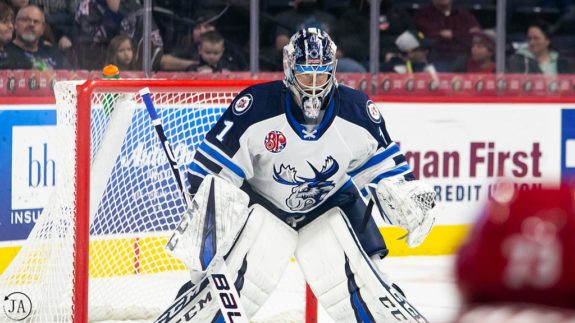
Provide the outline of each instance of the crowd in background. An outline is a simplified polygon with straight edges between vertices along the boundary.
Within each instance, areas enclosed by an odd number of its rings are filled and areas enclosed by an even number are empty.
[[[575,262],[570,254],[575,244],[575,206],[573,189],[563,188],[557,191],[530,192],[508,203],[494,203],[486,208],[457,257],[456,277],[464,302],[464,309],[456,321],[460,323],[479,322],[573,322],[575,306]],[[0,0],[0,69],[69,70],[100,70],[107,64],[115,64],[122,70],[140,70],[142,65],[142,4],[137,0]],[[406,74],[423,72],[480,73],[495,73],[496,33],[496,0],[382,0],[378,24],[380,39],[380,72]],[[249,70],[249,0],[222,1],[153,0],[152,64],[154,71],[190,71],[202,73]],[[260,0],[260,70],[265,71],[282,71],[282,49],[293,32],[302,27],[316,26],[325,29],[338,45],[338,72],[366,73],[369,60],[370,0]],[[507,0],[506,49],[506,72],[514,73],[554,75],[575,73],[575,0]]]
[[[110,63],[118,65],[121,70],[138,70],[142,68],[143,46],[143,9],[140,0],[0,0],[0,69],[60,69],[98,70]],[[461,73],[495,73],[496,33],[496,0],[381,0],[378,24],[380,37],[380,72],[392,73],[444,72]],[[157,71],[176,71],[213,72],[249,70],[249,0],[213,1],[153,0],[152,46],[152,70]],[[338,72],[366,73],[369,64],[370,0],[260,0],[259,35],[260,40],[259,67],[261,71],[282,71],[282,49],[296,29],[313,26],[325,29],[338,45]],[[550,75],[573,73],[575,53],[575,4],[567,0],[507,0],[506,53],[506,71],[510,73],[533,73]]]

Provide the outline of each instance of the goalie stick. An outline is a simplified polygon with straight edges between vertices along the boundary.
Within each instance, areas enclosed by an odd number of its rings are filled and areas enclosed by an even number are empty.
[[[248,318],[240,302],[238,293],[229,275],[223,259],[219,259],[213,258],[211,262],[218,262],[208,268],[206,278],[211,282],[211,289],[217,297],[216,298],[220,308],[219,316],[223,318],[227,323],[239,323],[248,322]],[[150,91],[147,87],[140,90],[139,93],[145,105],[165,153],[169,161],[171,170],[180,191],[186,204],[188,211],[192,210],[192,202],[188,193],[186,193],[183,179],[181,175],[179,165],[175,157],[169,141],[163,128],[162,121],[157,112],[151,97]],[[175,316],[168,316],[169,320],[163,320],[166,314],[173,311],[173,305],[158,317],[158,322],[170,322]],[[227,282],[224,284],[220,283],[223,281]],[[180,307],[181,312],[184,308]],[[183,298],[179,296],[178,300]]]
[[[180,171],[178,163],[175,157],[169,141],[166,135],[163,127],[161,118],[158,115],[151,97],[149,89],[147,87],[140,90],[139,93],[146,107],[148,113],[154,126],[156,132],[161,142],[163,150],[167,157],[173,174],[183,198],[189,210],[192,204],[189,195],[185,191],[184,183]]]
[[[195,320],[205,321],[210,319],[205,315],[206,305],[211,301],[215,301],[218,303],[220,310],[212,322],[222,322],[222,318],[228,323],[248,323],[249,321],[241,304],[239,297],[233,283],[227,274],[227,268],[223,258],[217,258],[211,263],[206,276],[196,284],[178,296],[168,308],[155,319],[154,323],[177,323]]]

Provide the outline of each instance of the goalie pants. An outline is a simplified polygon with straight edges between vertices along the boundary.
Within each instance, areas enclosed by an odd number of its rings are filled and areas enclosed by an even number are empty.
[[[333,208],[307,225],[298,232],[259,205],[253,205],[246,223],[230,250],[224,257],[231,279],[240,295],[240,299],[248,317],[255,315],[277,285],[293,254],[294,255],[308,283],[321,304],[336,322],[426,322],[424,318],[404,299],[400,292],[383,280],[366,253],[362,249],[350,223],[340,208]],[[196,316],[198,322],[214,322],[219,320],[218,305],[213,301]]]
[[[258,204],[263,207],[296,230],[301,229],[323,214],[336,207],[340,208],[342,212],[346,215],[364,251],[370,256],[378,255],[382,258],[386,256],[389,252],[380,231],[371,214],[368,214],[368,220],[364,227],[362,227],[366,213],[367,207],[355,186],[350,180],[349,182],[317,208],[307,213],[289,213],[279,209],[274,206],[265,198],[252,190],[250,186],[245,182],[241,189],[249,195],[251,205]]]

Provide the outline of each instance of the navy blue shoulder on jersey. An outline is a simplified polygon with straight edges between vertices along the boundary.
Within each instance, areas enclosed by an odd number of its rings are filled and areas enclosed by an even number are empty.
[[[285,87],[282,81],[273,81],[248,87],[237,95],[215,125],[205,137],[211,143],[229,154],[235,153],[239,148],[239,139],[249,127],[257,123],[284,113],[284,108],[282,102],[282,97],[285,91]],[[231,122],[234,126],[227,128]],[[225,133],[225,137],[220,135]]]
[[[272,81],[251,86],[240,92],[232,102],[230,106],[232,111],[229,111],[236,115],[236,119],[241,119],[241,124],[246,126],[246,128],[251,125],[284,113],[284,111],[281,98],[286,89],[282,81]],[[238,115],[234,109],[234,107],[241,98],[249,95],[253,99],[252,105],[244,114]]]
[[[340,84],[336,95],[340,103],[340,106],[338,114],[341,118],[365,128],[373,137],[378,139],[383,147],[386,147],[392,142],[386,128],[384,118],[380,115],[378,120],[371,116],[368,110],[368,104],[373,102],[365,93]]]
[[[365,93],[346,86],[340,85],[338,88],[337,96],[340,101],[341,107],[339,112],[339,116],[348,121],[363,126],[369,126],[374,123],[369,117],[366,109],[367,103],[370,99]]]

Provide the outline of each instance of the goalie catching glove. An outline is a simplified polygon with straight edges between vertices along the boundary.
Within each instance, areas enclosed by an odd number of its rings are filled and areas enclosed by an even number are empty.
[[[433,209],[435,206],[435,193],[432,187],[425,183],[418,180],[406,181],[403,179],[389,179],[382,180],[377,184],[369,184],[368,188],[373,200],[385,222],[392,225],[398,226],[407,230],[407,244],[412,248],[421,244],[430,232],[435,220],[435,216]]]

